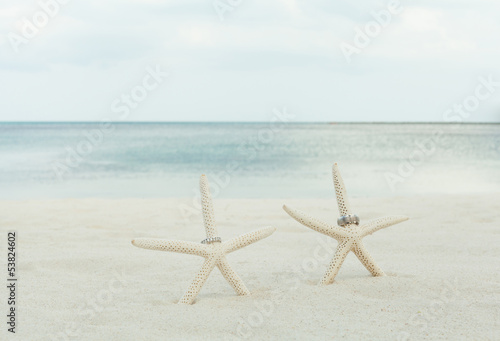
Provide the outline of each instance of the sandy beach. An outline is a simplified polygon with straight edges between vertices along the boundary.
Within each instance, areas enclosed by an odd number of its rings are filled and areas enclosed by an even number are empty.
[[[454,196],[420,196],[389,198],[353,198],[350,203],[362,220],[397,214],[409,215],[409,221],[385,229],[365,238],[365,245],[388,276],[373,278],[353,254],[349,255],[332,285],[321,287],[317,285],[336,246],[335,241],[306,228],[290,218],[281,208],[284,203],[333,223],[338,215],[335,199],[237,199],[214,199],[220,235],[225,239],[265,226],[274,226],[278,230],[266,239],[229,255],[228,260],[252,292],[250,297],[237,296],[216,268],[192,306],[176,304],[203,262],[201,257],[139,249],[130,244],[135,237],[155,237],[200,242],[205,236],[201,214],[185,215],[186,207],[191,207],[192,199],[74,199],[38,201],[0,201],[0,223],[3,231],[17,231],[18,287],[18,323],[16,335],[20,340],[65,340],[228,339],[312,339],[316,340],[359,339],[385,340],[460,339],[489,340],[498,339],[500,315],[500,278],[498,271],[500,224],[500,194]],[[7,232],[3,232],[1,240],[5,250]],[[6,269],[6,257],[1,257],[2,269]]]

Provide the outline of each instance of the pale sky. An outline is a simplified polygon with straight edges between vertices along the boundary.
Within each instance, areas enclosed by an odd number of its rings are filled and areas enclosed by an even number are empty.
[[[268,121],[274,108],[286,108],[300,121],[450,121],[500,122],[500,2],[496,0],[455,0],[401,1],[397,12],[382,17],[384,26],[375,22],[373,12],[387,11],[390,1],[198,0],[161,1],[157,0],[20,0],[12,1],[0,0],[0,121],[97,121],[108,118],[125,121]],[[371,29],[366,46],[356,45],[355,34],[366,35],[367,24]],[[349,45],[357,49],[348,62],[340,47]],[[148,75],[156,68],[170,74],[156,79]],[[213,4],[226,9],[221,19]],[[459,114],[458,106],[468,108]],[[41,4],[47,4],[44,14]]]

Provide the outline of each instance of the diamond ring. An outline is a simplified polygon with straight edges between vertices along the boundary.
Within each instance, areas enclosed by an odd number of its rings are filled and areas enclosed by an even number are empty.
[[[210,244],[216,242],[221,242],[221,237],[211,237],[207,238],[201,241],[202,244]]]

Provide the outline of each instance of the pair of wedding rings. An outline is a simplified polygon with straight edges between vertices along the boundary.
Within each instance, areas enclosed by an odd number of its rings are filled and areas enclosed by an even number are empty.
[[[358,216],[354,214],[349,214],[351,215],[345,215],[338,218],[337,223],[340,226],[344,226],[350,224],[354,224],[359,225],[360,221],[359,217]]]

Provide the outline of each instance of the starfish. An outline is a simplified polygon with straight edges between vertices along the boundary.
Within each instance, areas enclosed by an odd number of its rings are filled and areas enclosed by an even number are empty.
[[[409,218],[401,215],[397,216],[388,216],[372,220],[360,225],[358,217],[353,215],[351,210],[343,180],[340,174],[337,163],[333,164],[333,178],[339,211],[341,216],[355,217],[358,221],[345,223],[343,227],[332,225],[309,216],[301,211],[292,209],[284,205],[283,208],[289,215],[300,223],[316,231],[331,237],[338,241],[338,245],[335,254],[319,284],[324,285],[331,284],[338,272],[348,253],[352,251],[373,276],[385,276],[384,272],[374,261],[362,242],[362,238],[379,230],[398,223],[408,220]]]
[[[132,240],[132,245],[142,248],[155,250],[176,252],[200,256],[206,258],[200,270],[179,302],[183,304],[192,304],[214,267],[217,266],[224,277],[234,289],[238,295],[249,295],[250,293],[243,282],[238,275],[231,267],[226,259],[226,255],[269,236],[276,230],[274,227],[265,227],[229,240],[224,242],[218,237],[211,195],[208,182],[206,176],[202,175],[200,179],[200,184],[202,211],[207,238],[200,243],[185,241],[170,240],[149,238],[140,238]]]

